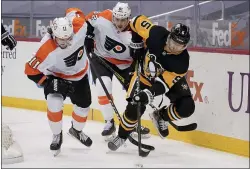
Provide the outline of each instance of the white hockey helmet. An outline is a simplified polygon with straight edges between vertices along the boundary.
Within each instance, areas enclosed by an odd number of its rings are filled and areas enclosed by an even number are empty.
[[[112,14],[112,20],[114,24],[119,31],[123,31],[126,28],[129,23],[129,19],[131,15],[131,10],[128,4],[129,3],[124,3],[118,2],[114,8],[113,7]]]
[[[128,18],[131,16],[131,10],[128,4],[129,3],[124,3],[118,2],[114,8],[113,8],[112,12],[114,17],[119,19],[123,19]]]
[[[63,17],[59,18],[55,18],[52,23],[51,26],[52,32],[55,39],[57,43],[61,48],[65,48],[70,45],[71,45],[70,42],[71,41],[74,34],[72,22],[66,17]]]

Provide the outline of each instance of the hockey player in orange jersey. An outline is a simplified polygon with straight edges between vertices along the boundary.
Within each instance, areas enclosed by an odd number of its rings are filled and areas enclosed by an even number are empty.
[[[129,84],[130,72],[133,72],[133,67],[131,67],[134,59],[130,56],[129,49],[129,45],[131,38],[131,32],[129,22],[130,22],[131,10],[127,3],[122,3],[118,2],[112,10],[107,9],[101,12],[92,12],[86,16],[88,26],[85,41],[85,47],[87,53],[93,52],[104,59],[104,63],[105,62],[121,75],[125,79],[124,88],[126,89],[129,87],[125,84]],[[93,79],[98,90],[98,101],[101,107],[101,111],[103,115],[105,122],[104,130],[102,131],[102,135],[108,140],[113,136],[116,129],[114,123],[113,109],[96,75],[92,71]],[[101,77],[109,93],[112,98],[112,83],[113,73],[102,64],[95,58],[90,61],[92,61],[98,73]],[[141,131],[144,136],[148,136],[149,130],[150,129],[142,127]],[[95,42],[95,48],[94,45],[94,40]]]
[[[63,141],[62,125],[63,109],[63,103],[66,97],[70,98],[73,105],[72,120],[72,126],[69,130],[69,134],[78,140],[83,144],[89,148],[92,144],[92,140],[82,131],[86,123],[91,101],[91,93],[89,84],[87,71],[89,66],[88,60],[84,54],[84,39],[86,32],[86,25],[84,13],[80,9],[74,8],[70,8],[66,10],[66,16],[61,18],[55,18],[53,21],[47,34],[42,38],[40,47],[29,61],[25,64],[25,73],[29,79],[33,81],[38,85],[44,88],[44,94],[47,101],[47,115],[49,123],[53,136],[52,142],[50,146],[50,150],[54,151],[56,156],[60,151],[61,145]]]

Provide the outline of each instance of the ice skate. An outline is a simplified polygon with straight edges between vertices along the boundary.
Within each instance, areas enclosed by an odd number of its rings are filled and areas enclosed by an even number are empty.
[[[115,138],[116,134],[115,135],[116,130],[115,123],[114,124],[114,119],[112,119],[109,121],[105,120],[105,125],[104,129],[101,134],[104,138],[104,140],[107,141],[105,142],[110,141]]]
[[[77,131],[77,130],[73,128],[73,126],[69,129],[69,133],[68,134],[83,144],[88,147],[90,147],[92,145],[92,141],[86,134],[81,131]]]
[[[141,126],[141,135],[142,139],[146,139],[150,138],[151,134],[150,136],[150,131],[147,127]],[[138,127],[136,126],[131,134],[131,135],[133,138],[137,138],[138,137],[138,133],[137,130],[138,132]]]
[[[53,134],[53,137],[52,142],[50,146],[50,150],[54,153],[53,154],[55,158],[61,151],[61,146],[63,141],[63,137],[62,132],[60,134],[56,135]]]
[[[151,118],[154,125],[157,130],[160,137],[164,139],[164,138],[168,136],[169,132],[168,127],[168,121],[163,120],[162,116],[160,115],[160,111],[156,110],[158,111],[154,111],[154,112],[149,114],[150,118]]]
[[[118,136],[117,135],[114,139],[109,142],[108,143],[108,148],[113,151],[115,151],[124,144],[126,140],[121,138]]]

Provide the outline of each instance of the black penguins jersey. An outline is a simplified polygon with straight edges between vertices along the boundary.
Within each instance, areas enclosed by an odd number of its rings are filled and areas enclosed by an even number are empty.
[[[164,50],[164,47],[166,43],[168,36],[171,33],[163,27],[155,25],[144,15],[140,15],[134,18],[130,24],[132,30],[140,36],[143,40],[146,48],[145,55],[141,64],[141,70],[142,76],[146,78],[152,85],[153,91],[155,95],[159,95],[164,93],[168,91],[180,78],[184,76],[188,70],[189,64],[189,55],[186,49],[178,54],[171,54]],[[156,88],[153,84],[157,84]],[[163,89],[162,84],[164,87]]]

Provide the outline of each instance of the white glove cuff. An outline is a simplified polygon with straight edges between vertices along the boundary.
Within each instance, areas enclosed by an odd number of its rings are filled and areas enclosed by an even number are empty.
[[[137,43],[130,42],[130,45],[129,46],[134,49],[140,49],[144,47],[144,43],[143,42]]]

